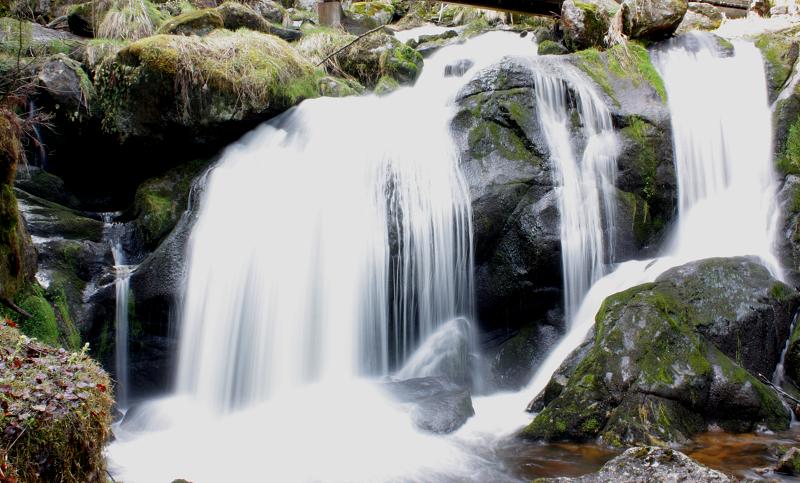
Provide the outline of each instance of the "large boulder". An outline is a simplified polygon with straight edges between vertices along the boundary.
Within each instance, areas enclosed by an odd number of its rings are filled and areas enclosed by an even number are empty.
[[[721,472],[707,468],[677,450],[654,447],[640,447],[629,448],[622,454],[607,462],[598,472],[574,478],[547,478],[535,480],[542,483],[602,483],[614,481],[671,482],[694,483],[702,483],[711,482],[726,483],[733,481]]]
[[[502,344],[511,339],[515,340],[499,359],[506,361],[514,353],[543,352],[546,346],[531,345],[537,332],[532,326],[547,325],[547,335],[562,328],[560,309],[562,301],[560,217],[549,152],[538,121],[534,78],[529,64],[509,59],[477,74],[456,97],[458,109],[451,126],[459,149],[461,168],[469,187],[472,200],[478,317],[485,330],[502,330],[494,340]],[[587,52],[565,56],[540,58],[533,68],[549,72],[564,72],[565,77],[584,77],[573,66],[587,74],[582,81],[596,84],[596,90],[610,107],[615,124],[621,127],[618,186],[616,262],[640,256],[658,239],[673,216],[676,193],[672,163],[670,127],[663,83],[650,62],[647,50],[631,43],[629,62],[620,63],[615,56],[616,48],[607,53]],[[498,373],[505,373],[510,384],[518,385],[523,375],[512,375],[498,359]],[[523,327],[530,329],[519,340],[514,336]]]
[[[697,2],[689,2],[686,12],[681,22],[674,33],[677,35],[687,33],[691,31],[700,30],[706,31],[715,30],[721,26],[723,18],[723,14],[720,9],[710,4]]]
[[[758,373],[771,374],[776,365],[800,296],[794,289],[772,278],[768,271],[753,258],[742,257],[729,259],[708,259],[668,270],[653,283],[641,285],[611,296],[604,302],[597,315],[594,333],[568,362],[572,369],[557,371],[562,380],[553,379],[541,398],[544,408],[522,433],[524,437],[549,440],[592,440],[598,438],[608,445],[620,446],[635,443],[680,443],[712,424],[734,432],[751,431],[762,425],[774,429],[786,428],[791,417],[776,393],[757,378]]]
[[[213,31],[224,27],[224,18],[219,10],[208,8],[207,9],[193,10],[179,15],[166,21],[158,30],[158,34],[187,35],[206,35]],[[222,13],[229,13],[225,8]]]
[[[575,51],[593,47],[605,45],[605,38],[608,32],[611,18],[620,7],[611,0],[592,0],[586,1],[566,0],[562,3],[561,16],[561,26],[563,31],[564,43],[570,50]]]
[[[623,13],[623,32],[631,38],[638,39],[650,39],[655,40],[668,37],[673,34],[681,23],[688,8],[688,2],[684,0],[625,0],[622,5]]]
[[[90,109],[95,93],[92,83],[80,63],[68,57],[64,54],[57,54],[45,60],[38,69],[36,76],[36,82],[39,92],[37,105],[49,112],[55,113],[57,118],[54,122],[58,123],[59,127],[63,127],[67,124],[80,125],[90,116]]]
[[[95,83],[102,112],[104,129],[121,141],[143,141],[150,145],[161,142],[218,145],[244,133],[258,123],[283,111],[304,99],[318,96],[317,73],[312,65],[284,41],[274,36],[243,30],[232,32],[218,30],[203,37],[167,35],[158,35],[134,42],[103,63],[95,74]]]

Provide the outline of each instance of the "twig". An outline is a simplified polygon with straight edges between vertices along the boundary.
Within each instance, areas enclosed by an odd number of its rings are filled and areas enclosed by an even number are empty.
[[[34,317],[28,312],[23,309],[7,298],[3,297],[4,298],[0,298],[0,302],[1,302],[19,314],[24,316],[28,318]]]
[[[105,471],[106,473],[113,483],[116,483],[116,481],[112,475],[108,470],[106,467]]]
[[[774,384],[762,374],[759,372],[758,376],[761,381],[766,384],[770,386],[778,392],[778,394],[785,398],[790,400],[796,404],[800,405],[800,399],[795,398],[779,387]]]
[[[356,42],[366,36],[379,30],[384,29],[385,25],[381,25],[362,34],[358,36],[350,42],[326,57],[315,65],[318,67],[330,59],[348,48]]]

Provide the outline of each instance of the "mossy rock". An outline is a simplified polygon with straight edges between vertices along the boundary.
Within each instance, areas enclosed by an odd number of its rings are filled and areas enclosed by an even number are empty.
[[[50,29],[29,21],[7,18],[0,18],[0,55],[12,55],[15,62],[18,51],[24,57],[36,57],[62,53],[69,53],[80,46],[82,39],[67,32]],[[29,63],[32,59],[27,59],[25,63]]]
[[[370,1],[351,2],[348,12],[353,19],[362,23],[365,28],[369,29],[388,24],[393,18],[395,14],[395,7],[390,3],[377,0]]]
[[[41,237],[58,237],[70,239],[87,240],[98,242],[102,239],[103,225],[101,221],[85,216],[80,212],[40,198],[20,190],[15,190],[23,212],[28,220],[29,228],[34,235]]]
[[[538,44],[538,55],[560,55],[568,53],[568,49],[561,44],[552,40],[545,40]]]
[[[632,39],[638,39],[657,40],[669,37],[676,31],[688,9],[688,0],[625,0],[622,5],[622,13],[623,33]]]
[[[103,448],[111,434],[112,386],[108,375],[93,361],[83,353],[75,353],[55,348],[27,338],[6,322],[0,322],[0,360],[5,368],[0,374],[0,403],[4,409],[0,414],[0,423],[5,429],[0,436],[0,455],[4,462],[4,475],[20,481],[102,481],[106,479]]]
[[[17,167],[22,155],[22,146],[20,141],[21,129],[16,114],[4,109],[0,109],[0,296],[11,301],[18,292],[32,280],[36,269],[36,256],[28,233],[18,211],[17,201],[13,188]]]
[[[578,52],[572,58],[574,63],[589,76],[616,105],[620,105],[625,95],[631,95],[630,91],[643,89],[657,95],[662,103],[666,103],[666,89],[663,81],[652,63],[647,49],[641,44],[634,42],[630,42],[625,45],[618,45],[604,52],[591,48]]]
[[[354,95],[358,95],[364,92],[365,88],[355,80],[345,79],[332,76],[326,76],[319,79],[319,88],[322,96],[331,97],[345,97]]]
[[[788,80],[797,61],[800,50],[800,28],[794,27],[781,31],[763,34],[756,38],[755,45],[761,50],[765,64],[768,84],[770,100],[774,100]]]
[[[218,12],[223,20],[223,27],[230,30],[236,30],[240,28],[245,28],[255,31],[268,33],[269,29],[269,25],[267,21],[253,9],[240,3],[228,1],[216,8],[217,14]]]
[[[601,47],[605,45],[605,37],[608,31],[611,17],[619,7],[613,2],[609,0],[592,0],[586,1],[566,0],[562,3],[561,16],[561,24],[564,35],[564,43],[567,48],[573,51],[595,47]]]
[[[180,138],[195,143],[206,143],[234,130],[242,133],[258,122],[280,113],[304,99],[320,96],[317,81],[322,74],[286,42],[274,36],[246,30],[233,31],[217,30],[203,37],[191,36],[159,35],[138,41],[120,50],[115,57],[104,62],[95,75],[95,83],[103,114],[103,128],[124,141],[131,137],[147,138],[149,143],[155,140],[175,142]]]
[[[206,35],[215,29],[224,28],[224,19],[220,12],[215,9],[202,9],[184,13],[165,22],[158,30],[158,34],[187,35]]]
[[[197,160],[171,170],[161,176],[145,181],[137,190],[134,203],[135,227],[137,236],[147,250],[152,250],[174,227],[187,206],[191,185],[194,179],[207,165],[207,160]]]
[[[759,372],[760,353],[738,353],[735,342],[733,350],[718,335],[725,331],[727,339],[737,339],[724,325],[736,327],[757,346],[761,344],[762,326],[772,331],[771,347],[788,330],[786,321],[798,303],[797,292],[770,277],[766,270],[750,258],[714,259],[691,263],[668,271],[652,283],[638,286],[606,298],[597,315],[591,347],[569,376],[566,386],[522,432],[523,436],[536,439],[584,441],[598,439],[615,447],[637,443],[656,444],[685,443],[691,435],[714,423],[730,431],[751,431],[762,424],[774,430],[787,428],[789,415],[777,394],[744,367]],[[782,315],[780,320],[769,320],[768,310]]]
[[[326,61],[323,65],[333,75],[344,75],[352,77],[367,88],[373,89],[382,77],[387,76],[402,84],[414,82],[421,72],[423,59],[420,53],[384,32],[375,32],[358,40],[342,51],[328,58],[333,53],[355,40],[355,36],[336,30],[323,29],[312,32],[308,32],[297,45],[299,51],[314,62]]]

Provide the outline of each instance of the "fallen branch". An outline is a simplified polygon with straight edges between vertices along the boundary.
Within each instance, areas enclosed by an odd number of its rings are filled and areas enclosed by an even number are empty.
[[[775,389],[778,394],[784,398],[788,399],[793,402],[797,405],[800,405],[800,399],[794,397],[789,394],[781,388],[772,383],[769,379],[766,378],[763,374],[759,373],[758,376],[761,381],[766,384]]]
[[[356,42],[361,39],[368,35],[380,30],[384,29],[385,25],[381,25],[358,36],[350,42],[326,57],[315,65],[318,67],[330,59],[348,48]]]
[[[29,313],[23,309],[7,298],[3,297],[0,301],[1,302],[19,314],[23,316],[29,318],[34,317]]]

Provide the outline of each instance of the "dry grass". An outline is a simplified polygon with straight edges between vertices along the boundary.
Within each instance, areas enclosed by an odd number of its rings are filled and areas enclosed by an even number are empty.
[[[217,30],[204,37],[195,37],[159,35],[141,40],[131,45],[121,53],[134,56],[148,68],[175,77],[176,94],[181,98],[183,106],[191,106],[190,98],[198,96],[197,89],[212,86],[221,91],[233,91],[241,104],[255,106],[269,104],[274,97],[281,97],[292,100],[307,97],[318,90],[316,86],[316,69],[286,42],[276,37],[246,30],[233,31]]]
[[[115,0],[106,13],[98,28],[97,37],[102,38],[134,41],[153,35],[162,20],[160,13],[146,0]]]

